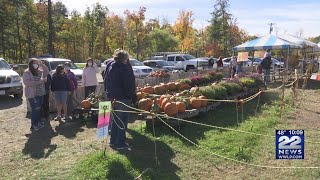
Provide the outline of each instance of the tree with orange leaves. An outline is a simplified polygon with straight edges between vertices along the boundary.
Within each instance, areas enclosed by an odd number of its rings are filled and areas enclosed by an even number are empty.
[[[195,38],[195,32],[193,28],[192,29],[193,21],[194,21],[192,17],[193,16],[193,12],[191,11],[181,11],[179,12],[179,16],[176,21],[176,22],[173,26],[173,30],[175,34],[175,36],[179,39],[180,43],[180,47],[181,51],[191,51],[193,48],[194,50]]]
[[[140,6],[139,11],[135,12],[131,12],[128,10],[127,9],[124,13],[127,17],[128,20],[133,21],[135,27],[136,41],[136,55],[137,59],[139,59],[140,49],[140,45],[141,39],[142,39],[144,35],[143,30],[143,22],[145,19],[145,15],[146,9],[145,7],[141,7]]]

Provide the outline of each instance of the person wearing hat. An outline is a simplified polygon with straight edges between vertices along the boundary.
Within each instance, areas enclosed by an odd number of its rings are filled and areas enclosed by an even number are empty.
[[[136,91],[135,78],[132,69],[128,64],[129,56],[127,52],[123,50],[115,51],[114,61],[109,63],[106,68],[104,79],[105,89],[106,89],[107,99],[114,102],[113,110],[128,111],[129,109],[124,105],[129,105],[136,100]],[[115,113],[116,115],[111,117],[111,131],[109,147],[116,148],[119,150],[124,149],[130,149],[130,146],[126,142],[126,132],[129,116],[128,112],[122,112],[116,111]]]

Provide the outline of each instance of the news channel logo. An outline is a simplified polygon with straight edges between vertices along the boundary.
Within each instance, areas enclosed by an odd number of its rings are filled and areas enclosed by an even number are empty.
[[[304,159],[304,130],[277,130],[275,131],[276,135],[276,159]]]

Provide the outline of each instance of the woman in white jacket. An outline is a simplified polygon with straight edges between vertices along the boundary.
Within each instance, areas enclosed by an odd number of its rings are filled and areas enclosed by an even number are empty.
[[[96,63],[92,60],[94,59],[89,58],[87,61],[86,66],[83,71],[82,78],[82,85],[85,89],[85,98],[86,98],[93,92],[95,92],[97,84],[97,79],[96,74],[98,73],[98,69]]]

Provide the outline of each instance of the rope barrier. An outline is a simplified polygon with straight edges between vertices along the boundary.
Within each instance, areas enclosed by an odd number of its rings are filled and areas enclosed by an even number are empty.
[[[219,129],[228,131],[232,131],[242,133],[254,135],[269,137],[274,138],[276,137],[272,135],[268,135],[257,133],[255,133],[247,131],[240,130],[229,128],[222,127],[211,125],[206,124],[192,121],[190,121],[183,119],[174,117],[170,117],[166,115],[162,115],[158,114],[156,115],[165,118],[173,119],[179,121],[188,123],[202,126]],[[125,104],[121,102],[118,103],[122,103],[125,106],[131,109],[135,110],[140,111],[140,113],[152,114],[150,112],[143,110],[132,107]],[[320,144],[320,142],[306,141],[305,142],[312,144]],[[118,112],[123,112],[120,110],[118,110]],[[135,111],[132,112],[136,113]],[[128,111],[123,111],[126,112]]]
[[[231,158],[221,155],[220,155],[209,150],[205,147],[199,145],[190,140],[184,136],[168,124],[159,117],[158,117],[160,121],[161,121],[167,126],[171,129],[177,134],[184,139],[190,143],[205,151],[210,154],[224,159],[228,160],[245,165],[250,166],[262,168],[277,169],[320,169],[320,167],[314,166],[316,167],[311,166],[309,167],[289,166],[286,167],[286,166],[281,167],[277,166],[271,166],[255,164],[245,162],[241,161]],[[214,165],[217,169],[216,165]]]

